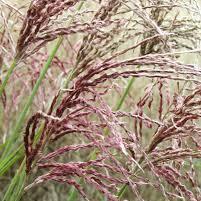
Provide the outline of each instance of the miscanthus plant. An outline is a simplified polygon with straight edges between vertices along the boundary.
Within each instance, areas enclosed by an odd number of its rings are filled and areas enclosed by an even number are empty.
[[[1,0],[1,50],[0,54],[1,78],[0,92],[2,104],[1,109],[1,127],[2,137],[0,150],[2,155],[0,159],[0,174],[5,185],[1,195],[3,201],[18,200],[82,200],[184,200],[197,201],[201,200],[199,172],[200,168],[201,148],[200,142],[201,92],[201,71],[199,65],[201,31],[199,2],[176,0],[169,1],[161,0],[152,1],[113,0],[92,1],[70,0],[32,0],[28,6],[18,6]],[[47,187],[48,191],[41,197],[38,189]],[[48,42],[58,39],[55,46]],[[14,175],[14,168],[20,164],[19,168]],[[50,191],[53,182],[54,196]],[[56,187],[56,183],[61,183],[60,190]],[[9,177],[10,172],[10,181],[4,181],[5,177]]]

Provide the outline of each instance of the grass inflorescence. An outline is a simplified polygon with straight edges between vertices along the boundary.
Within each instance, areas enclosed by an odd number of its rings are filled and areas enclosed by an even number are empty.
[[[199,171],[201,153],[200,148],[201,86],[200,54],[200,22],[199,1],[171,1],[159,0],[155,1],[107,0],[97,1],[85,0],[32,0],[23,5],[1,1],[0,52],[0,66],[1,70],[0,91],[1,102],[0,127],[1,136],[0,153],[1,201],[34,200],[115,200],[184,200],[201,201]]]

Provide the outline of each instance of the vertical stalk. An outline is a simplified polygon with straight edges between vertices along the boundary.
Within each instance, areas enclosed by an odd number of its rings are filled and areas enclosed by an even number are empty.
[[[17,171],[17,172],[12,180],[12,181],[7,190],[2,201],[19,201],[21,197],[26,178],[25,167],[25,161],[24,159],[20,166],[18,170]]]
[[[13,71],[17,65],[17,64],[19,61],[18,57],[15,57],[9,69],[8,70],[6,75],[0,87],[0,97],[1,97],[8,81],[13,72]]]
[[[116,112],[117,111],[120,109],[121,109],[122,106],[131,88],[135,80],[135,77],[132,77],[129,81],[127,86],[124,92],[122,97],[120,99],[115,108]]]

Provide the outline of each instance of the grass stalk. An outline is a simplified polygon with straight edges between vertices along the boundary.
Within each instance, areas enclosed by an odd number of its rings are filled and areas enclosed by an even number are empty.
[[[121,199],[124,194],[125,193],[127,188],[127,184],[124,184],[120,189],[118,193],[117,194],[118,199]]]
[[[17,64],[19,61],[18,57],[16,56],[13,61],[9,69],[8,70],[6,75],[0,87],[0,98],[2,96],[3,92],[4,91],[9,79],[11,76],[14,70],[17,65]]]
[[[125,90],[122,97],[120,98],[115,108],[116,112],[117,111],[121,109],[124,102],[129,93],[130,90],[135,80],[135,77],[132,77],[129,81]]]
[[[25,167],[25,160],[23,160],[23,163],[22,161],[21,165],[17,171],[17,172],[11,182],[8,188],[2,201],[18,201],[22,198],[21,197],[23,190],[26,178]]]
[[[12,166],[14,164],[20,159],[22,158],[24,153],[23,148],[23,144],[21,144],[16,150],[12,152],[6,157],[1,161],[0,166],[0,176],[4,175]]]
[[[14,164],[19,160],[23,158],[24,156],[24,149],[23,142],[16,150],[12,152],[6,157],[1,161],[0,166],[0,176],[4,175],[12,166]],[[42,124],[37,131],[36,134],[35,140],[37,141],[42,132],[43,128],[44,125]]]

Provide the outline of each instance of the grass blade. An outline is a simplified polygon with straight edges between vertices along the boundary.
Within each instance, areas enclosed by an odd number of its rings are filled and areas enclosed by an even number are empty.
[[[20,167],[17,171],[17,172],[11,182],[4,197],[2,201],[18,201],[22,198],[21,197],[25,183],[26,178],[25,167],[25,161],[24,159]]]
[[[24,147],[22,143],[14,152],[12,152],[6,157],[1,161],[0,166],[0,176],[1,176],[7,172],[16,162],[24,157]],[[42,124],[36,133],[36,135],[35,140],[37,141],[42,132],[44,124]]]
[[[132,77],[129,81],[125,90],[122,97],[120,99],[117,104],[115,108],[115,110],[117,110],[121,109],[124,102],[127,96],[128,95],[131,88],[135,80],[135,77]]]
[[[1,176],[7,172],[12,166],[14,164],[20,159],[22,158],[24,153],[23,150],[23,144],[22,144],[13,152],[12,152],[6,157],[1,161],[0,166],[0,176]]]
[[[13,72],[13,71],[17,65],[18,61],[19,63],[19,58],[18,60],[16,56],[13,61],[13,62],[8,70],[6,75],[0,87],[0,97],[1,97],[8,81]]]

